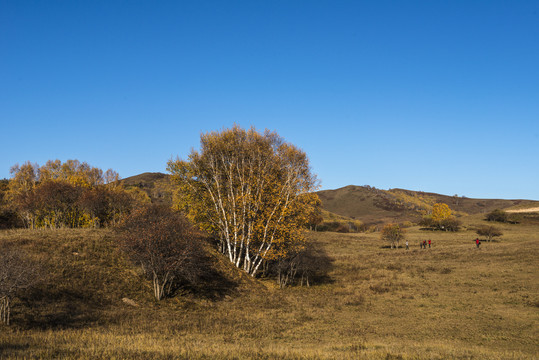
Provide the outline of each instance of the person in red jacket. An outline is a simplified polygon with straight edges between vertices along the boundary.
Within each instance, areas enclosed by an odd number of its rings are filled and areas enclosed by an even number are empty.
[[[480,242],[478,238],[475,239],[477,240],[475,240],[477,248],[481,247],[480,246]]]
[[[429,238],[428,243],[429,248],[431,248],[431,241]]]

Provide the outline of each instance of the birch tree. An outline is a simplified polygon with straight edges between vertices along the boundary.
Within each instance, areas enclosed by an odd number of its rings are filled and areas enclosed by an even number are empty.
[[[220,251],[227,256],[231,262],[254,277],[265,260],[277,258],[304,241],[304,227],[318,197],[311,192],[317,188],[317,178],[311,173],[306,153],[291,144],[286,142],[274,132],[266,130],[262,135],[253,128],[246,130],[236,126],[220,132],[211,132],[201,135],[201,151],[192,150],[187,160],[169,160],[167,169],[173,174],[174,181],[179,186],[175,200],[175,206],[189,214],[190,218],[215,237],[218,241]]]

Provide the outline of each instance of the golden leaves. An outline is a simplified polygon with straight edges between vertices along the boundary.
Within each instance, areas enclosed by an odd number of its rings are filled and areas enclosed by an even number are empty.
[[[274,132],[266,131],[261,134],[253,128],[245,130],[237,126],[218,132],[211,132],[201,135],[201,151],[193,150],[186,161],[180,159],[168,161],[168,169],[173,175],[178,187],[175,198],[175,206],[188,212],[190,218],[197,222],[201,227],[211,231],[222,243],[232,261],[238,264],[248,259],[281,256],[289,247],[303,240],[302,228],[317,201],[317,196],[311,193],[317,186],[317,179],[311,172],[306,154],[291,144],[287,143]],[[238,254],[243,254],[247,257],[243,260],[237,259]]]
[[[451,217],[451,210],[447,204],[443,203],[437,203],[433,205],[432,214],[432,220],[437,221],[441,221],[447,219]]]

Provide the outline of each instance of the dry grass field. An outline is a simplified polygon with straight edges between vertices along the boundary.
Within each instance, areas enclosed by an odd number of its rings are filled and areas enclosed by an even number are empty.
[[[310,233],[312,240],[320,243],[335,262],[326,281],[310,287],[292,287],[280,290],[272,280],[254,281],[227,268],[229,283],[225,286],[213,285],[207,296],[187,294],[156,303],[152,300],[149,285],[114,249],[112,232],[83,230],[43,231],[13,230],[0,232],[0,244],[21,247],[48,266],[50,276],[38,289],[15,303],[12,327],[0,326],[0,358],[91,359],[363,359],[537,359],[539,353],[539,224],[514,224],[500,225],[505,235],[495,242],[482,244],[480,249],[475,249],[473,225],[483,223],[478,214],[464,219],[464,225],[470,229],[455,233],[441,233],[409,228],[407,235],[412,249],[391,250],[379,241],[379,233],[358,234]],[[432,239],[433,248],[421,250],[417,243],[424,239]],[[123,296],[132,299],[139,305],[134,307],[121,302]]]

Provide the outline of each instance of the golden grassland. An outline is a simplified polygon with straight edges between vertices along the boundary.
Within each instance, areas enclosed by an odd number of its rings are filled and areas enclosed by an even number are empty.
[[[514,224],[500,225],[505,235],[496,242],[482,244],[480,249],[475,248],[473,226],[483,222],[479,215],[463,218],[466,229],[457,233],[423,231],[416,227],[409,228],[407,235],[411,248],[392,250],[379,241],[379,233],[358,234],[310,233],[310,238],[321,245],[335,261],[326,281],[310,287],[291,287],[280,290],[272,280],[251,280],[223,264],[223,269],[235,283],[213,289],[203,296],[188,293],[157,303],[152,300],[148,282],[114,250],[114,235],[107,230],[17,231],[0,231],[0,242],[20,246],[47,265],[51,276],[38,290],[15,303],[12,327],[0,326],[0,358],[167,359],[419,359],[533,359],[538,357],[539,347],[539,225]],[[420,250],[418,243],[422,239],[434,241],[432,249]],[[121,302],[122,296],[133,299],[140,305],[134,308]]]

